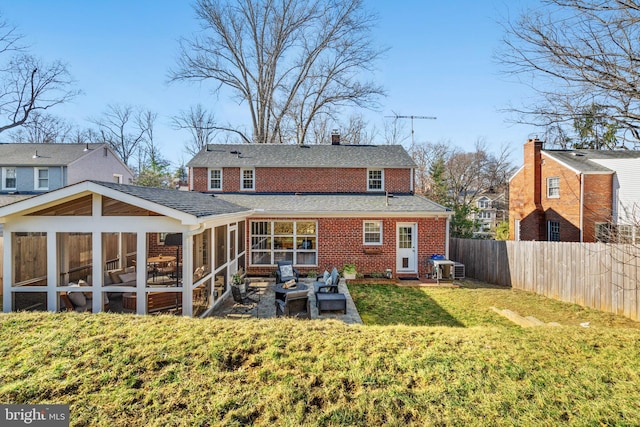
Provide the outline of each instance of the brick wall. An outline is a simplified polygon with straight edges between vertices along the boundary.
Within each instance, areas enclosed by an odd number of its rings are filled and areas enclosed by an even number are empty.
[[[282,167],[278,168],[255,168],[255,192],[281,192],[292,193],[297,192],[308,193],[312,192],[327,193],[358,193],[367,191],[367,168],[293,168]],[[411,169],[390,168],[384,170],[385,190],[394,193],[407,193],[411,191]],[[240,192],[240,168],[223,168],[223,192]],[[193,191],[208,191],[208,168],[191,168],[189,173],[193,175]]]
[[[426,275],[428,259],[432,254],[445,254],[446,244],[446,218],[420,218],[383,219],[383,245],[363,245],[363,220],[381,220],[377,218],[318,218],[318,267],[302,267],[298,269],[303,274],[310,270],[314,270],[319,273],[325,270],[335,267],[340,268],[346,263],[355,263],[358,272],[363,274],[382,273],[389,267],[396,276],[396,224],[400,222],[405,223],[410,223],[414,222],[418,224],[418,270],[422,278]],[[248,274],[259,275],[270,275],[273,271],[274,267],[254,267],[248,266]],[[364,252],[365,248],[381,248],[380,253],[368,254]],[[252,218],[252,220],[272,220],[275,218]],[[292,220],[294,219],[276,218],[278,220]],[[249,220],[246,229],[250,230]],[[247,248],[251,247],[247,239]]]
[[[584,179],[584,195],[582,215],[583,234],[582,239],[586,242],[594,242],[595,222],[605,222],[611,219],[612,188],[612,175],[607,174],[582,175],[558,162],[543,152],[539,156],[541,145],[531,139],[525,144],[524,151],[525,166],[510,181],[510,202],[509,206],[510,238],[515,239],[515,220],[520,219],[520,240],[547,240],[548,234],[547,225],[549,221],[557,221],[560,225],[560,241],[581,241],[581,179]],[[547,197],[547,178],[559,177],[559,197]]]
[[[584,242],[595,242],[595,222],[612,222],[613,182],[613,174],[594,174],[585,176],[584,190],[585,194],[584,198],[583,221],[583,238]]]

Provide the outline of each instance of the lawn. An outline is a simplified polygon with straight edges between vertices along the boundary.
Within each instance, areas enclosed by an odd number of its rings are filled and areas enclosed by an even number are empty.
[[[461,283],[461,288],[401,287],[393,285],[349,285],[349,289],[364,323],[368,325],[399,325],[469,327],[480,326],[492,326],[519,327],[490,310],[492,306],[501,309],[509,309],[523,316],[533,316],[546,323],[556,322],[566,326],[578,326],[582,323],[588,323],[591,328],[612,327],[640,328],[640,324],[625,317],[608,314],[576,305],[559,302],[539,295],[509,288],[492,286],[469,280],[455,283]]]
[[[640,425],[640,389],[640,330],[628,321],[529,295],[491,288],[419,289],[364,285],[350,288],[367,325],[346,325],[336,321],[192,319],[160,316],[19,313],[0,315],[0,403],[70,403],[72,425],[138,426],[147,425],[320,425]],[[485,308],[494,305],[570,326],[521,329]],[[590,329],[574,325],[589,320]],[[533,313],[522,312],[533,302]]]

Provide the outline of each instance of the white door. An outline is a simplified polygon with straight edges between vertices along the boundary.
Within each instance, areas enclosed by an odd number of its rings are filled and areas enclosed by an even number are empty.
[[[397,247],[396,251],[397,261],[396,271],[400,273],[417,273],[417,225],[414,223],[397,223]]]

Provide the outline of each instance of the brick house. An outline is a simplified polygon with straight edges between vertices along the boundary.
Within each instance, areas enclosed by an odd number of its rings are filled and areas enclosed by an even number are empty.
[[[426,275],[429,256],[433,254],[448,254],[449,219],[452,212],[430,200],[414,194],[414,162],[401,145],[352,145],[340,144],[338,135],[333,135],[332,145],[245,144],[241,145],[218,144],[207,146],[188,163],[190,190],[211,193],[217,198],[255,210],[246,222],[247,268],[248,274],[269,274],[278,260],[291,260],[300,271],[321,271],[335,266],[339,268],[346,263],[354,263],[360,274],[384,273],[390,269],[393,275],[413,277]]]
[[[517,240],[562,241],[587,242],[610,240],[611,236],[608,231],[613,227],[623,233],[635,235],[636,216],[635,209],[640,201],[640,186],[637,181],[637,171],[640,167],[640,151],[568,150],[544,150],[542,142],[536,139],[527,141],[524,145],[524,164],[512,177],[509,184],[509,205],[510,239]]]

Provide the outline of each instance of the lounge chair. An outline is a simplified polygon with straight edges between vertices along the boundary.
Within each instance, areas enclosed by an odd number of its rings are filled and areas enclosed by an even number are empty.
[[[337,268],[334,267],[331,273],[325,272],[323,276],[318,276],[316,282],[314,282],[314,292],[317,296],[318,293],[338,293],[338,286],[340,278]]]
[[[278,267],[276,271],[276,283],[283,283],[292,280],[299,281],[299,273],[293,266],[292,261],[278,261],[277,263]]]
[[[307,290],[303,290],[299,291],[295,291],[287,293],[284,301],[280,300],[275,300],[276,310],[276,316],[278,317],[282,316],[293,317],[302,317],[310,319],[311,315],[309,299]]]

